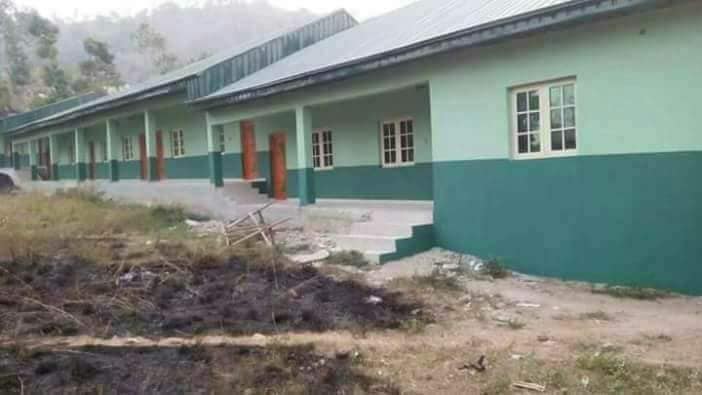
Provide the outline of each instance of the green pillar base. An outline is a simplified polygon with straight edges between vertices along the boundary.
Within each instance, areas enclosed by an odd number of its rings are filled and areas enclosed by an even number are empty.
[[[20,157],[19,153],[15,152],[13,155],[13,166],[15,170],[20,170],[21,164]]]
[[[316,202],[316,197],[314,181],[314,169],[310,168],[304,169],[297,169],[298,190],[300,206],[305,206],[313,204]]]
[[[8,164],[5,155],[0,153],[0,168],[4,168],[8,166]]]
[[[52,164],[52,178],[54,181],[58,181],[60,179],[59,174],[59,168],[58,164]]]
[[[110,181],[115,182],[119,181],[119,168],[118,161],[116,160],[110,160],[109,163],[109,177]]]
[[[209,152],[209,166],[210,182],[216,187],[224,187],[223,179],[222,160],[221,151]]]
[[[159,181],[157,169],[157,158],[155,157],[148,157],[147,176],[147,180],[150,181]]]
[[[37,166],[33,165],[31,167],[31,179],[32,181],[36,181],[39,179],[38,170]]]
[[[76,163],[76,180],[80,182],[81,181],[85,181],[87,178],[87,165],[84,163]]]

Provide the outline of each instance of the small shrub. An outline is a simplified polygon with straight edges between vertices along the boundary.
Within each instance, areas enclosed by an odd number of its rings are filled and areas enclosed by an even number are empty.
[[[608,286],[602,287],[593,287],[591,293],[607,295],[617,298],[626,298],[638,300],[646,300],[651,301],[669,297],[671,297],[671,293],[666,291],[656,289],[635,287],[615,286]]]
[[[176,206],[155,206],[150,209],[150,214],[153,220],[165,226],[172,226],[182,224],[186,220],[187,216],[185,211],[182,207]]]
[[[484,263],[481,269],[481,273],[490,277],[494,279],[501,279],[509,277],[511,273],[505,266],[501,260],[497,259],[491,259]]]
[[[459,282],[455,276],[448,276],[438,269],[434,269],[430,275],[426,276],[414,276],[413,278],[414,282],[421,286],[432,288],[436,290],[453,291],[463,290]]]
[[[517,330],[523,329],[526,325],[526,323],[517,319],[509,319],[511,320],[507,321],[507,325],[510,329]]]
[[[328,264],[344,266],[350,266],[359,268],[363,267],[368,266],[369,262],[365,258],[363,254],[357,251],[343,251],[332,254],[327,260]]]

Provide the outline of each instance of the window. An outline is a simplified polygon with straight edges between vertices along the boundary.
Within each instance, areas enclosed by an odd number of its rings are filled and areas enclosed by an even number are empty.
[[[513,94],[514,117],[513,121],[514,149],[516,158],[534,158],[572,153],[577,152],[576,119],[576,104],[575,81],[570,81],[542,85],[516,90]]]
[[[402,119],[395,121],[387,121],[382,123],[382,162],[384,167],[408,165],[414,164],[414,127],[412,119]]]
[[[184,143],[183,130],[175,130],[171,132],[171,151],[173,157],[180,157],[185,155]]]
[[[135,160],[134,143],[134,136],[126,136],[122,138],[122,158],[124,161]]]
[[[315,169],[331,169],[334,165],[333,158],[332,135],[332,131],[328,130],[323,130],[319,131],[313,132],[312,137],[312,149],[313,165]]]
[[[70,143],[70,144],[68,147],[68,159],[70,164],[74,164],[76,161],[75,151],[75,147],[74,143]]]
[[[226,139],[225,132],[223,127],[220,127],[218,132],[219,146],[220,152],[223,153],[226,151]]]

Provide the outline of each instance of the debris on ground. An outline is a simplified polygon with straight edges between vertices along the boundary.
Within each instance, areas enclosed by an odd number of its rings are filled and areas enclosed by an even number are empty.
[[[481,355],[475,363],[465,364],[463,366],[458,369],[461,370],[466,370],[474,372],[482,373],[486,371],[487,369],[487,360],[485,355]]]
[[[523,382],[513,382],[512,386],[519,389],[525,389],[533,391],[541,392],[545,392],[546,388],[544,385],[537,384],[533,383]]]
[[[309,264],[319,262],[324,260],[330,257],[329,251],[325,250],[320,250],[314,253],[304,254],[286,254],[287,258],[296,263],[305,264]]]

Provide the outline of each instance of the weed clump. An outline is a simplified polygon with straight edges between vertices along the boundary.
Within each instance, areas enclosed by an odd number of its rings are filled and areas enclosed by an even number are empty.
[[[491,259],[484,263],[481,269],[481,274],[488,276],[494,279],[501,279],[509,277],[511,273],[505,266],[501,259]]]
[[[671,297],[672,293],[665,291],[656,289],[636,287],[616,286],[608,286],[602,287],[593,287],[591,291],[594,294],[599,294],[608,295],[617,298],[626,298],[638,300],[654,301],[660,299]]]
[[[350,266],[360,268],[368,266],[369,262],[365,258],[363,254],[357,251],[342,251],[332,254],[327,260],[328,264],[344,266]]]

